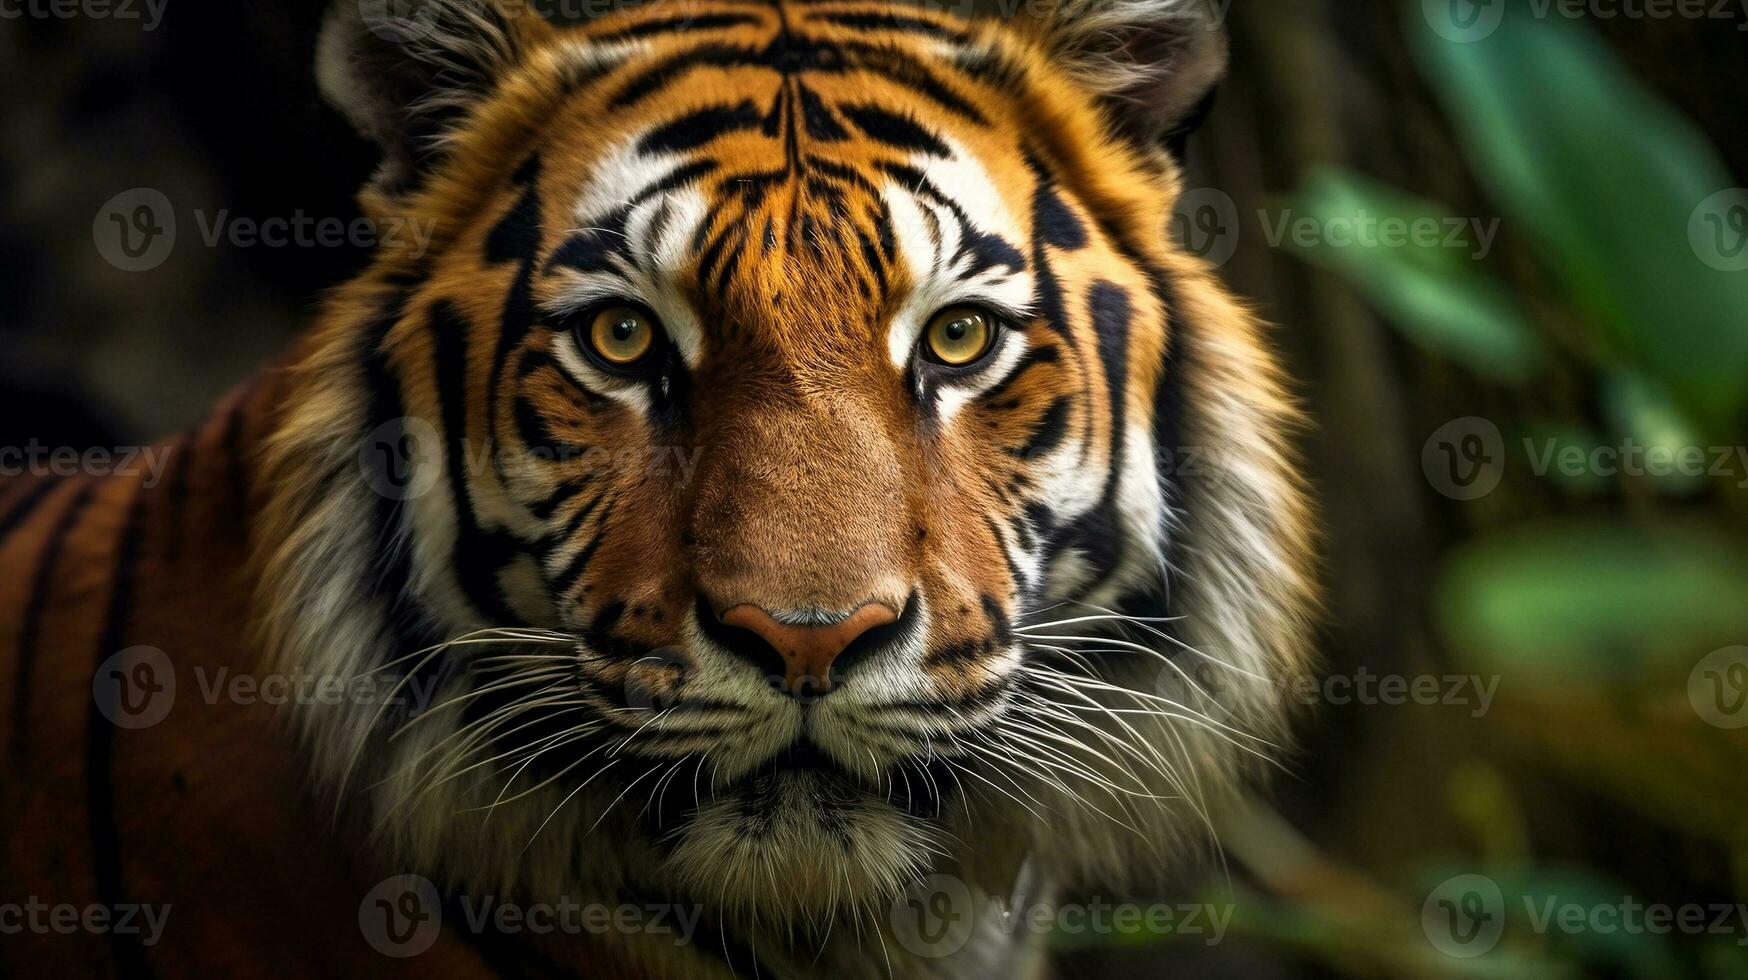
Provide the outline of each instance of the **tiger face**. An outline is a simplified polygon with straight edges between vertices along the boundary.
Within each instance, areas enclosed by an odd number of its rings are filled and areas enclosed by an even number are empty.
[[[662,3],[562,30],[513,5],[451,0],[411,5],[400,18],[342,3],[323,34],[325,91],[386,153],[365,203],[374,214],[416,214],[439,229],[428,255],[389,254],[337,297],[299,370],[301,390],[270,453],[275,497],[264,601],[274,655],[429,684],[427,702],[309,708],[300,719],[321,782],[417,869],[553,895],[584,886],[693,895],[758,921],[827,923],[838,908],[888,900],[917,877],[945,868],[995,886],[1025,854],[1063,880],[1127,866],[1133,826],[1167,841],[1275,730],[1272,680],[1297,668],[1305,603],[1305,517],[1283,442],[1293,416],[1249,318],[1165,235],[1178,169],[1160,145],[1194,113],[1224,63],[1223,42],[1199,4],[1177,1],[1068,3],[1013,19],[967,19],[886,3]],[[385,489],[367,462],[382,445],[402,447],[411,479]]]

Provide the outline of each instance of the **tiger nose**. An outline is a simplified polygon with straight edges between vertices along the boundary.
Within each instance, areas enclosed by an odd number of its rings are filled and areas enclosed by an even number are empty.
[[[786,690],[793,695],[824,694],[834,687],[830,669],[834,661],[859,638],[871,630],[897,622],[899,614],[884,602],[869,602],[837,622],[824,625],[800,625],[781,622],[763,608],[750,604],[738,605],[721,614],[720,619],[724,624],[750,631],[763,640],[780,658],[785,668]]]

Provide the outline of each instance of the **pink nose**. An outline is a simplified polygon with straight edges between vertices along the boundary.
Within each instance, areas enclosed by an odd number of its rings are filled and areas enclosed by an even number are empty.
[[[749,604],[734,606],[719,617],[724,624],[748,630],[758,635],[779,655],[786,667],[786,681],[790,692],[801,693],[804,680],[813,692],[822,694],[832,689],[830,666],[849,645],[869,630],[896,622],[899,614],[884,603],[870,601],[847,617],[831,625],[793,625],[780,622],[763,608]]]

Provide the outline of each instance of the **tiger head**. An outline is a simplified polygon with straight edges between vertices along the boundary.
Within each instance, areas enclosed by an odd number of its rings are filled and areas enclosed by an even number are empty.
[[[353,677],[393,678],[397,696],[300,709],[317,781],[404,865],[448,881],[551,895],[598,887],[694,896],[743,921],[820,925],[938,870],[999,890],[1024,858],[1061,883],[1111,877],[1192,845],[1210,802],[1278,732],[1277,682],[1301,668],[1308,600],[1308,521],[1287,442],[1297,418],[1253,319],[1166,233],[1181,174],[1166,146],[1195,120],[1226,60],[1214,15],[1193,0],[1058,0],[999,16],[963,16],[890,2],[656,2],[563,28],[516,4],[468,0],[387,4],[342,2],[325,26],[318,55],[324,92],[385,154],[362,200],[376,222],[419,221],[436,230],[427,252],[383,248],[368,273],[339,292],[297,359],[295,391],[271,446],[262,613],[274,657]]]

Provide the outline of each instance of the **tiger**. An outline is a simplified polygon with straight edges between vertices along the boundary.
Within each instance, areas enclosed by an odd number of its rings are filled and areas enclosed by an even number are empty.
[[[0,668],[9,679],[1,963],[53,975],[268,975],[960,978],[1041,976],[1050,966],[1041,937],[1003,921],[1015,902],[1156,886],[1212,845],[1221,811],[1277,763],[1291,726],[1282,688],[1309,670],[1317,610],[1315,524],[1295,446],[1305,416],[1262,321],[1167,231],[1186,179],[1180,153],[1229,62],[1218,8],[1200,0],[1037,0],[994,11],[884,0],[650,0],[567,25],[511,0],[342,0],[325,17],[315,57],[320,91],[382,154],[358,201],[370,222],[418,221],[433,230],[425,249],[378,247],[365,271],[327,296],[307,333],[185,432],[160,444],[163,472],[12,476],[0,488]],[[609,927],[536,928],[534,910],[610,910]],[[25,927],[30,907],[75,909],[83,928]],[[142,906],[162,929],[123,928]]]

